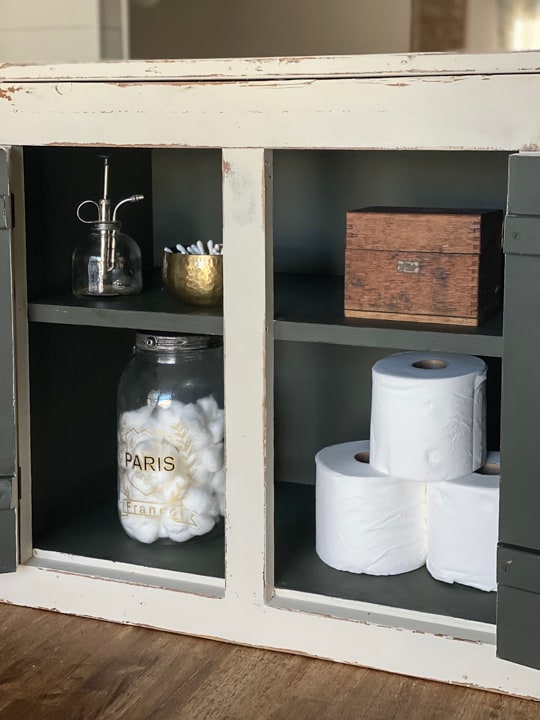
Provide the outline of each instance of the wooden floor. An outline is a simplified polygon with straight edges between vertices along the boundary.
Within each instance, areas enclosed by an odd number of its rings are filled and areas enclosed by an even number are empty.
[[[175,720],[373,720],[531,720],[540,718],[540,703],[322,661],[155,631],[0,604],[0,720],[115,720],[130,719]]]

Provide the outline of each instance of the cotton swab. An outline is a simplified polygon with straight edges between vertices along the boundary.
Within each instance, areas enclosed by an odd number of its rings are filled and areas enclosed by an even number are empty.
[[[176,253],[194,255],[214,255],[212,256],[223,255],[222,244],[214,243],[213,240],[209,240],[206,244],[199,240],[196,244],[192,244],[188,246],[184,246],[183,244],[179,243],[172,247],[164,247],[164,253]]]

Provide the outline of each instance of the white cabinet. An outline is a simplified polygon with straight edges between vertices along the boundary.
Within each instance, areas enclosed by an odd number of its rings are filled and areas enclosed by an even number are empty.
[[[505,355],[502,315],[474,330],[344,321],[341,300],[345,209],[368,204],[505,207],[507,155],[540,146],[540,54],[487,56],[378,56],[294,59],[204,60],[70,66],[4,68],[0,91],[0,140],[10,158],[16,222],[11,233],[14,258],[18,436],[20,561],[16,572],[0,576],[0,596],[4,601],[307,654],[417,676],[540,697],[540,672],[496,658],[495,595],[435,582],[424,572],[391,578],[372,578],[331,571],[314,556],[313,455],[321,446],[366,436],[369,411],[369,370],[374,359],[398,350],[426,348],[483,355],[490,363],[489,442],[500,442],[501,360]],[[167,548],[142,547],[124,537],[115,517],[115,386],[137,330],[224,333],[227,496],[225,537],[191,547]],[[70,289],[70,252],[77,239],[75,205],[95,193],[96,159],[106,149],[113,157],[121,193],[144,192],[150,200],[133,211],[125,226],[140,240],[148,267],[145,290],[140,297],[106,302],[75,300]],[[223,312],[195,310],[176,302],[162,291],[158,270],[162,248],[174,238],[210,236],[225,245],[225,294]]]

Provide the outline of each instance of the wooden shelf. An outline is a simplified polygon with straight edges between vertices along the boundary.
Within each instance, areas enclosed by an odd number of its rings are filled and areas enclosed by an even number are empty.
[[[483,592],[472,588],[456,584],[447,584],[433,579],[424,567],[417,570],[399,575],[381,577],[338,571],[324,564],[315,553],[315,499],[314,486],[292,483],[277,482],[275,490],[275,588],[301,591],[329,597],[360,601],[457,618],[494,624],[496,616],[496,593]]]
[[[224,578],[224,543],[223,522],[221,521],[212,532],[200,538],[194,538],[186,543],[163,545],[156,544],[146,545],[128,537],[122,528],[117,515],[115,497],[108,503],[101,505],[84,515],[75,517],[58,527],[42,533],[33,541],[36,549],[56,552],[89,558],[130,564],[149,568],[180,572],[209,577]]]
[[[143,330],[212,334],[223,334],[223,316],[221,307],[204,308],[186,305],[171,295],[162,287],[160,278],[156,275],[140,295],[103,299],[95,298],[81,299],[68,292],[56,293],[42,297],[29,303],[29,318],[31,322],[109,327]]]
[[[464,353],[494,357],[502,357],[503,346],[502,327],[502,313],[497,314],[478,328],[414,323],[382,322],[344,318],[343,312],[343,277],[294,274],[275,274],[275,336],[277,340],[308,342],[320,342],[334,344],[407,350],[427,350]]]

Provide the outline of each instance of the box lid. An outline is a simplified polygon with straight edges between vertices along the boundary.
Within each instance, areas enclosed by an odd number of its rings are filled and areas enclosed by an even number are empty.
[[[478,254],[484,251],[489,244],[501,242],[503,210],[482,209],[397,207],[375,206],[346,212],[347,239],[347,250],[365,250],[408,251],[438,253]]]

